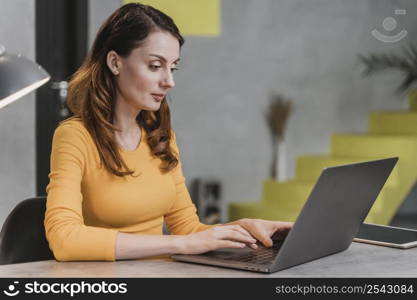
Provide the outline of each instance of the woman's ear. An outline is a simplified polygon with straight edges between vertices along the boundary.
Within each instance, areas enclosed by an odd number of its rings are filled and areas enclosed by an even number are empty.
[[[119,55],[113,50],[112,50],[108,52],[107,55],[106,59],[107,65],[111,72],[115,75],[119,75],[120,70],[119,70],[121,63]]]

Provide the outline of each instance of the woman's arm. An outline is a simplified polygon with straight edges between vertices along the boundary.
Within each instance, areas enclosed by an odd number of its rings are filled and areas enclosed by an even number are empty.
[[[116,246],[115,252],[116,260],[125,259],[130,259],[141,258],[151,256],[167,255],[179,253],[179,243],[178,236],[164,235],[138,235],[118,232],[116,239]]]
[[[51,157],[51,171],[49,175],[50,181],[47,187],[47,202],[44,222],[46,237],[56,260],[61,261],[99,260],[114,261],[114,252],[117,230],[110,228],[103,228],[85,225],[83,217],[82,208],[83,196],[81,192],[81,183],[87,158],[87,151],[88,137],[85,129],[75,122],[67,121],[56,129],[53,139]]]
[[[257,219],[242,219],[233,222],[218,226],[202,231],[186,235],[162,235],[158,236],[152,235],[137,235],[122,233],[119,232],[117,236],[115,254],[116,252],[116,259],[131,259],[152,256],[178,254],[198,254],[221,248],[242,248],[246,246],[257,249],[256,238],[267,247],[272,247],[274,239],[284,239],[292,227],[293,222],[279,222]]]
[[[118,232],[116,240],[116,247],[115,251],[116,259],[131,259],[162,255],[181,254],[198,254],[213,250],[220,248],[242,248],[249,244],[254,244],[256,241],[239,225],[225,225],[214,227],[210,229],[186,235],[137,235]]]

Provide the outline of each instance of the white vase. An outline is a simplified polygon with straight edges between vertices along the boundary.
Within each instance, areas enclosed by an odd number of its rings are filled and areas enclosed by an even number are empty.
[[[284,140],[282,140],[277,142],[278,144],[277,148],[278,152],[277,159],[276,167],[277,173],[277,181],[282,182],[282,181],[286,181],[288,179],[287,172],[287,146]]]

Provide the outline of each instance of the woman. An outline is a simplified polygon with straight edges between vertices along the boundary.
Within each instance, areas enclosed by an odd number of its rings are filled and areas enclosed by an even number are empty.
[[[167,92],[174,87],[173,73],[179,61],[180,49],[184,41],[172,19],[161,12],[149,6],[131,3],[123,6],[114,12],[100,28],[88,58],[72,78],[69,86],[68,105],[75,116],[59,124],[55,132],[52,145],[50,181],[47,187],[47,208],[44,221],[47,239],[56,259],[60,261],[87,260],[105,260],[110,261],[173,254],[197,254],[220,248],[257,247],[256,238],[268,247],[272,246],[271,236],[275,232],[286,234],[291,227],[291,223],[246,219],[226,224],[206,225],[200,223],[185,184],[174,132],[171,128],[169,108],[166,99]],[[162,235],[162,227],[165,220],[171,235]]]

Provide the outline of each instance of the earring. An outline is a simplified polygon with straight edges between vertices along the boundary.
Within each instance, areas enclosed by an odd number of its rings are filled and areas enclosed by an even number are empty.
[[[113,73],[115,75],[119,75],[119,72],[116,70],[114,70]]]

